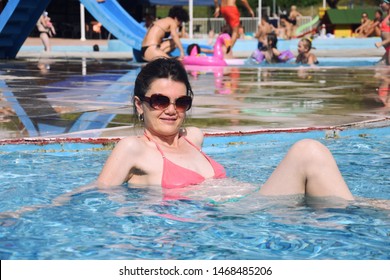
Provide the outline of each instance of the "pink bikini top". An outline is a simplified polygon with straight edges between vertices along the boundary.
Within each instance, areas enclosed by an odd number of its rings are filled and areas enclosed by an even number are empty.
[[[162,188],[167,189],[182,188],[190,185],[194,185],[202,183],[206,178],[199,174],[191,170],[182,167],[172,162],[166,158],[163,152],[158,144],[145,135],[150,141],[154,142],[158,150],[161,154],[163,158],[163,172],[161,184]],[[220,164],[208,156],[200,150],[199,150],[205,157],[209,162],[214,170],[214,174],[213,178],[226,178],[226,173],[224,167]],[[183,136],[186,141],[195,148],[198,149],[198,147],[185,137]]]
[[[390,19],[390,15],[388,15],[385,19],[384,18],[380,24],[380,28],[382,32],[390,32],[390,27],[389,23]]]

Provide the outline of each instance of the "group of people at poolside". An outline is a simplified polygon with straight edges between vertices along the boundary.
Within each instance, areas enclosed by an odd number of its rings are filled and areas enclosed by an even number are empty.
[[[178,31],[182,24],[188,21],[189,17],[187,11],[180,7],[172,7],[169,12],[168,17],[153,22],[148,28],[147,33],[142,43],[141,53],[143,60],[150,61],[158,57],[169,57],[169,53],[178,47],[180,54],[179,59],[184,57],[186,53],[189,54],[190,50],[185,51],[180,40],[180,35]],[[220,7],[217,0],[215,0],[216,8],[214,16],[223,15],[226,20],[227,25],[222,28],[221,32],[231,34],[231,46],[226,51],[225,56],[232,57],[231,50],[238,37],[240,22],[240,18],[239,13],[234,1],[222,1]],[[280,52],[276,49],[277,38],[265,15],[259,26],[256,36],[259,41],[259,49],[264,52],[267,61],[271,63],[282,62],[279,58]],[[311,40],[303,39],[298,46],[298,56],[296,62],[306,64],[315,64],[317,61],[314,54],[310,53],[311,47]],[[254,16],[253,12],[246,0],[243,0],[244,5],[252,16]],[[204,48],[201,51],[211,53],[213,51]],[[299,16],[296,13],[295,17]]]
[[[179,53],[179,59],[184,57],[186,53],[180,40],[179,28],[190,19],[187,11],[180,7],[173,7],[170,11],[168,17],[157,20],[150,25],[142,43],[141,55],[144,61],[150,61],[158,57],[169,57],[169,53],[178,47]],[[389,51],[390,45],[389,0],[383,0],[380,5],[382,10],[386,13],[385,17],[381,20],[382,16],[381,12],[377,11],[375,20],[371,21],[366,18],[365,14],[362,15],[362,26],[355,31],[366,36],[374,33],[382,37],[382,42],[376,43],[376,47],[384,47],[386,52],[383,58],[386,64],[390,65],[390,55]],[[277,32],[269,22],[267,16],[262,16],[262,20],[259,23],[255,36],[258,40],[258,49],[262,51],[266,56],[268,62],[283,62],[283,60],[277,59],[279,55],[276,46],[276,42],[280,32]],[[231,47],[228,56],[232,57],[232,50],[239,35],[240,21],[240,14],[236,5],[236,0],[214,0],[215,6],[215,11],[214,16],[222,15],[225,19],[227,24],[231,30]],[[310,39],[304,38],[298,44],[298,54],[295,62],[305,64],[314,64],[318,63],[317,59],[311,51],[312,48]],[[292,6],[289,15],[285,17],[281,17],[285,32],[291,35],[296,25],[297,19],[302,15],[297,11],[296,6]],[[246,0],[240,0],[253,18],[254,16],[253,11]]]
[[[364,37],[362,38],[369,37],[379,37],[381,34],[380,23],[382,22],[383,18],[383,13],[380,9],[375,12],[374,18],[375,19],[371,20],[366,12],[363,12],[361,16],[361,23],[359,27],[355,30],[356,37]]]

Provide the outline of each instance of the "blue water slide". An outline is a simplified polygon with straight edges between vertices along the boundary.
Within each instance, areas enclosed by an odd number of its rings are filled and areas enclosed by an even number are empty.
[[[15,58],[17,53],[27,37],[31,32],[35,26],[39,18],[50,2],[50,0],[13,0],[8,2],[1,14],[0,19],[0,59],[11,59]],[[98,2],[95,0],[79,0],[92,15],[99,22],[112,34],[122,42],[133,48],[135,58],[139,60],[139,55],[143,39],[146,33],[146,29],[125,11],[119,3],[115,0],[106,0],[103,2]],[[177,50],[171,55],[178,55]],[[189,44],[183,44],[185,49]],[[195,5],[201,3],[194,2]]]
[[[98,21],[112,34],[117,38],[126,44],[136,49],[140,50],[141,48],[142,41],[146,33],[146,29],[140,24],[124,10],[120,4],[115,0],[107,0],[104,2],[98,2],[95,0],[80,0],[80,1],[94,18]]]
[[[12,0],[7,2],[7,3],[0,15],[0,59],[14,59],[19,50],[27,37],[32,31],[36,24],[40,16],[50,2],[50,0]]]

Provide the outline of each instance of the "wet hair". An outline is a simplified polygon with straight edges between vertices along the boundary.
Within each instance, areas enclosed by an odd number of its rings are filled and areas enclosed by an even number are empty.
[[[274,33],[268,33],[267,36],[267,44],[269,48],[277,48],[277,41],[278,43],[277,35]]]
[[[187,11],[181,7],[179,6],[173,6],[169,11],[168,17],[175,18],[182,22],[188,22],[189,20],[189,15]]]
[[[134,97],[138,97],[142,101],[150,87],[153,82],[158,79],[170,79],[176,82],[183,83],[186,87],[186,95],[193,97],[193,93],[188,77],[186,70],[181,62],[174,58],[159,58],[150,62],[143,67],[137,77],[135,81],[134,90]],[[136,114],[135,98],[133,98],[134,113]]]
[[[201,53],[201,49],[199,45],[195,43],[194,44],[190,44],[187,48],[186,53],[187,51],[187,55],[190,55],[192,50],[194,49],[192,48],[196,48],[197,49],[197,53],[199,54]]]
[[[308,48],[309,52],[312,48],[312,44],[311,40],[310,40],[306,38],[302,38],[301,41],[302,42],[303,42],[305,47]]]

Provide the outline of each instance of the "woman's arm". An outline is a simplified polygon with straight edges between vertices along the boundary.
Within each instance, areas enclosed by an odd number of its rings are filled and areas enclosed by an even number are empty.
[[[218,17],[220,14],[219,0],[214,0],[215,9],[214,16],[214,17]]]
[[[375,44],[377,48],[390,44],[390,33],[386,35],[388,36],[385,38],[380,42],[376,42]]]
[[[278,56],[277,57],[281,55],[281,53],[278,49],[274,48],[272,50],[274,56]]]
[[[180,57],[184,57],[185,55],[185,53],[181,42],[180,39],[179,33],[177,31],[178,27],[173,18],[170,24],[170,33],[173,40],[177,48],[179,48],[180,53]]]
[[[183,129],[181,133],[182,135],[187,137],[189,140],[200,148],[202,147],[204,138],[204,134],[203,131],[196,127],[190,127]]]
[[[310,65],[314,65],[316,63],[317,59],[315,55],[311,53],[310,53],[308,57],[308,64]]]
[[[137,157],[141,150],[138,138],[136,137],[130,137],[120,140],[111,153],[104,166],[97,180],[98,184],[103,187],[115,186],[120,185],[129,180],[131,175],[130,171],[135,165]]]

